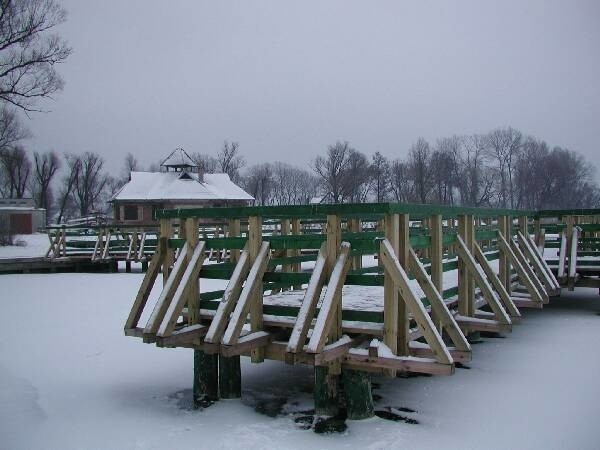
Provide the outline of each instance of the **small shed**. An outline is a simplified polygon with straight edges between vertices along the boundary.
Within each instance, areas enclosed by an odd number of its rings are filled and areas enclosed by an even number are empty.
[[[2,198],[0,201],[0,230],[4,233],[13,234],[31,234],[46,226],[46,210],[42,208],[35,208],[33,199],[29,198],[16,199],[12,198]]]
[[[151,224],[155,222],[154,213],[157,209],[172,208],[190,208],[228,206],[247,206],[253,201],[253,197],[233,182],[227,174],[221,173],[202,174],[198,166],[182,148],[173,151],[161,164],[161,172],[130,172],[130,180],[111,200],[114,210],[114,216],[117,223],[130,224]]]

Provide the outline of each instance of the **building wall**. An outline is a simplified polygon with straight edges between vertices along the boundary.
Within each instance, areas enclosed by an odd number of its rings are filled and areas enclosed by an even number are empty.
[[[8,231],[11,234],[29,234],[34,233],[41,229],[45,228],[46,224],[46,209],[28,208],[14,208],[0,207],[0,228],[2,228],[1,232],[4,233]]]

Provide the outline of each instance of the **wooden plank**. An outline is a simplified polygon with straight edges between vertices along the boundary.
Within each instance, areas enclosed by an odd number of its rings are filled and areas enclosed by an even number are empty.
[[[551,292],[557,289],[547,272],[538,258],[536,251],[532,248],[529,243],[527,238],[520,232],[518,232],[517,237],[525,257],[528,259],[534,271],[538,277],[543,283],[547,292]]]
[[[464,261],[467,266],[469,271],[473,276],[479,286],[483,296],[492,310],[495,314],[498,321],[504,324],[512,324],[511,320],[489,283],[487,279],[476,262],[463,240],[460,236],[457,236],[457,252]]]
[[[511,297],[511,299],[515,305],[519,308],[527,308],[542,309],[543,307],[543,303],[538,301],[533,300],[532,298],[518,297]]]
[[[511,331],[511,324],[502,323],[497,320],[484,319],[460,315],[456,315],[455,319],[462,329],[466,332],[480,331],[495,332],[507,332]]]
[[[541,251],[536,247],[535,243],[528,234],[524,236],[529,247],[534,257],[537,259],[540,266],[545,272],[547,274],[554,289],[560,290],[560,284],[547,264],[544,259],[543,254],[543,246]],[[541,235],[544,236],[543,232]]]
[[[573,292],[574,286],[576,280],[577,260],[577,252],[578,244],[579,230],[577,227],[573,227],[571,238],[569,261],[568,278],[568,289]]]
[[[176,262],[171,273],[166,282],[148,321],[144,330],[144,335],[155,335],[162,321],[171,300],[178,286],[185,269],[185,257],[188,251],[188,244],[186,243],[182,250],[182,255]],[[165,263],[163,261],[163,268]]]
[[[470,315],[471,307],[470,305],[474,300],[469,291],[469,278],[472,276],[469,272],[467,264],[463,257],[459,253],[458,262],[458,309],[460,313],[465,316]],[[464,215],[460,215],[458,219],[458,231],[457,236],[462,236],[464,240],[468,237],[469,231],[469,216]]]
[[[567,238],[565,232],[561,232],[560,237],[559,263],[558,268],[557,275],[558,279],[564,281],[566,278],[566,274],[565,269],[567,254],[566,256],[567,244]]]
[[[200,298],[199,273],[205,258],[204,250],[207,244],[204,241],[199,244],[199,220],[196,218],[190,218],[185,220],[185,224],[181,224],[185,229],[186,239],[190,250],[186,258],[188,266],[192,265],[191,273],[188,275],[184,274],[184,287],[181,295],[186,298],[183,301],[187,304],[189,313],[188,316],[188,325],[194,325],[199,323],[199,304]],[[196,250],[198,246],[202,246],[202,252],[196,256]],[[192,255],[191,250],[195,250]],[[181,310],[180,308],[177,315]]]
[[[326,243],[323,243],[319,251],[315,265],[293,328],[289,340],[286,351],[292,353],[296,353],[302,349],[315,313],[318,301],[322,290],[325,277],[326,247]]]
[[[306,349],[307,353],[321,353],[328,337],[331,336],[331,329],[337,325],[337,321],[338,309],[341,314],[341,291],[344,284],[345,277],[349,268],[350,259],[349,258],[350,244],[346,242],[342,242],[340,252],[327,285],[327,289],[310,339]]]
[[[424,373],[435,375],[450,375],[454,373],[454,365],[450,363],[449,364],[441,363],[432,358],[420,358],[409,356],[370,357],[368,353],[364,354],[352,349],[343,359],[343,368],[372,372],[379,372],[386,369],[404,372]]]
[[[145,274],[135,299],[124,327],[126,330],[137,327],[140,318],[158,274],[161,270],[163,254],[159,251],[157,251],[150,262],[149,267]]]
[[[510,259],[502,247],[500,248],[499,271],[499,278],[504,285],[505,289],[510,295],[511,291],[511,287],[510,272],[511,274]],[[511,229],[512,218],[509,216],[498,216],[499,233],[506,239],[511,239],[512,234]]]
[[[306,354],[309,355],[313,355],[314,357],[313,365],[324,365],[339,359],[345,355],[354,347],[358,346],[369,337],[365,335],[361,335],[354,338],[353,339],[347,336],[343,336],[338,341],[325,345],[321,353],[313,354]]]
[[[222,338],[230,316],[239,298],[244,281],[248,275],[250,268],[248,249],[248,245],[246,244],[239,258],[233,273],[228,283],[210,326],[204,341],[211,343],[219,343]]]
[[[251,265],[253,268],[262,249],[262,216],[250,216],[248,219],[248,251]],[[251,331],[263,331],[263,314],[262,310],[263,300],[263,290],[262,289],[254,289],[247,291],[248,295]],[[259,348],[252,351],[251,361],[256,363],[263,361],[263,353]],[[267,266],[260,272],[260,282],[252,278],[252,283],[262,283],[262,277]],[[267,246],[267,254],[265,258],[265,264],[269,261],[269,247]],[[233,338],[236,340],[239,338],[239,330]],[[251,270],[250,275],[253,275]]]
[[[193,284],[198,282],[199,273],[205,258],[205,242],[203,241],[197,245],[188,261],[185,261],[187,265],[168,307],[157,333],[157,336],[163,337],[170,336],[173,331],[178,318],[180,315],[185,304],[188,303],[188,311],[197,310],[197,303],[190,307],[189,302],[189,297],[187,294]],[[189,319],[189,314],[187,319],[191,322],[197,322],[197,319]]]
[[[145,253],[144,255],[145,249],[146,239],[147,235],[145,231],[142,234],[139,246],[138,257],[137,255],[138,260],[143,260],[145,257]]]
[[[398,297],[398,323],[397,330],[398,336],[397,355],[409,355],[408,343],[410,342],[410,320],[408,306],[405,299],[400,294]],[[408,270],[409,264],[410,236],[409,231],[410,231],[409,214],[399,214],[399,220],[398,249],[397,258],[401,266],[405,272]]]
[[[410,355],[423,358],[431,358],[434,356],[430,346],[429,346],[420,342],[413,341],[409,343]],[[454,347],[448,347],[448,351],[449,351],[455,363],[456,362],[466,363],[472,360],[472,353],[469,349],[468,351],[460,350]]]
[[[457,348],[464,351],[471,351],[471,346],[455,321],[442,298],[438,289],[434,286],[433,282],[427,275],[425,269],[412,248],[409,250],[409,266],[410,270],[422,289],[430,303],[433,312],[444,328]]]
[[[549,299],[549,296],[542,282],[540,281],[532,267],[530,266],[518,245],[512,238],[509,242],[509,244],[515,256],[518,261],[527,274],[539,293],[540,293],[544,303],[548,303]]]
[[[269,333],[264,331],[259,331],[253,332],[239,338],[237,343],[233,345],[221,345],[220,350],[221,355],[228,357],[237,356],[256,349],[265,346],[271,342],[273,336]]]
[[[384,239],[380,244],[382,248],[380,252],[384,266],[387,268],[397,287],[401,296],[406,303],[408,309],[412,314],[415,321],[434,352],[436,359],[443,364],[452,364],[452,359],[440,335],[420,300],[411,289],[408,277],[394,253],[393,249],[390,245],[388,241]]]
[[[398,291],[391,276],[384,266],[384,328],[383,341],[394,355],[398,355],[398,316],[399,304]],[[400,231],[399,218],[399,214],[386,214],[384,220],[385,236],[394,252],[397,257],[399,253],[399,235]],[[393,377],[397,374],[392,371],[385,375]]]
[[[511,319],[515,317],[520,317],[521,315],[517,307],[511,300],[509,295],[500,279],[493,269],[479,245],[475,241],[474,246],[474,255],[477,261],[484,271],[485,274],[490,281],[493,287],[498,294],[503,305],[506,310],[511,317]]]
[[[106,234],[106,240],[102,254],[101,259],[106,259],[109,257],[109,253],[111,237],[111,231],[109,230]]]
[[[228,325],[221,341],[223,345],[233,345],[237,344],[240,337],[240,333],[252,306],[252,302],[259,297],[255,294],[259,289],[262,294],[262,278],[267,267],[270,256],[269,251],[270,247],[268,242],[263,242],[254,262],[251,267],[247,280],[242,290],[238,301],[232,314]],[[262,301],[260,304],[260,323],[262,327]],[[251,331],[264,331],[262,330],[255,330],[253,325]]]
[[[206,334],[208,327],[200,324],[196,324],[194,325],[189,325],[173,332],[170,335],[162,337],[157,337],[157,344],[164,346],[177,346],[178,344],[191,343],[200,339]]]
[[[510,246],[501,233],[498,233],[498,241],[500,246],[507,256],[514,267],[521,281],[534,301],[543,303],[543,298],[529,277],[528,273],[524,269],[512,250]],[[513,302],[514,304],[514,298],[512,298]]]

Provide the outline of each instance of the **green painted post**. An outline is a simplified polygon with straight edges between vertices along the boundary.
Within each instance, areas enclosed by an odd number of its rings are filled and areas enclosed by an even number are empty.
[[[219,390],[220,398],[226,399],[241,398],[241,381],[240,356],[226,357],[219,355]]]
[[[371,387],[371,382],[369,374],[365,372],[347,369],[342,370],[342,378],[343,388],[346,405],[348,419],[353,420],[360,420],[369,418],[374,416],[374,408]]]
[[[339,376],[329,374],[328,367],[322,366],[314,366],[314,394],[315,414],[320,415],[335,416],[339,410],[338,386],[339,382]]]
[[[218,400],[218,355],[208,354],[200,350],[194,350],[194,369],[193,392],[193,400],[195,409],[203,406],[204,402]]]
[[[141,268],[142,266],[142,272],[146,272],[148,269],[148,261],[144,260],[146,261],[142,261]]]

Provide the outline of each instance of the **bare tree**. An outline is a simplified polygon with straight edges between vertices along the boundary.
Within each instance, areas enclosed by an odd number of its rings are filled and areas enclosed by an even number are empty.
[[[102,157],[96,153],[86,152],[82,155],[76,157],[80,159],[80,167],[79,176],[75,178],[74,189],[74,195],[81,217],[88,215],[93,209],[97,207],[97,202],[101,197],[109,179],[108,175],[103,172],[104,161]]]
[[[390,190],[389,182],[390,176],[390,167],[389,162],[386,157],[379,152],[377,152],[372,156],[371,168],[372,188],[374,196],[376,202],[383,202],[388,198],[388,194]]]
[[[47,213],[47,220],[49,219],[53,200],[52,195],[51,182],[60,167],[60,161],[54,150],[46,153],[41,154],[37,152],[34,153],[34,174],[32,190],[34,199],[37,207],[46,209]]]
[[[255,165],[249,168],[247,176],[243,180],[244,186],[248,193],[254,197],[254,205],[269,205],[273,203],[273,170],[270,163],[264,163]]]
[[[235,182],[238,182],[240,178],[240,170],[246,165],[244,158],[239,153],[239,143],[235,142],[229,143],[226,140],[217,155],[217,167],[220,172],[228,174],[231,180]]]
[[[355,203],[359,203],[367,201],[370,190],[371,172],[371,167],[367,158],[364,154],[356,150],[352,149],[348,156],[348,162],[343,179],[343,201],[347,201]]]
[[[219,163],[218,163],[217,159],[209,155],[200,153],[192,153],[190,156],[194,162],[198,165],[199,173],[215,173],[218,171],[218,167]]]
[[[498,173],[500,181],[498,189],[499,203],[500,207],[507,207],[514,208],[515,204],[515,199],[513,182],[515,165],[519,152],[522,146],[522,136],[521,132],[510,127],[502,129],[496,129],[488,134],[489,153],[496,163],[495,167]]]
[[[23,147],[17,145],[11,148],[0,150],[0,162],[2,166],[3,179],[5,184],[2,188],[2,195],[14,198],[23,198],[27,189],[31,168],[31,163]]]
[[[407,163],[397,159],[392,162],[390,169],[389,185],[396,201],[406,203],[414,200],[413,186],[409,177],[409,171]]]
[[[16,113],[13,109],[11,109],[6,106],[2,106],[0,109],[0,151],[8,149],[21,141],[30,137],[31,135],[29,131],[23,126]]]
[[[318,180],[308,171],[280,162],[275,162],[272,167],[273,193],[273,202],[282,205],[307,204],[312,198],[316,196]]]
[[[55,34],[51,33],[52,29],[66,20],[66,11],[53,0],[0,0],[0,100],[28,112],[33,111],[35,102],[41,98],[47,98],[63,87],[63,81],[56,71],[56,64],[64,62],[71,52],[65,41]]]
[[[67,171],[64,177],[59,195],[58,213],[56,222],[61,223],[70,210],[75,207],[75,203],[73,194],[76,182],[80,175],[82,165],[79,156],[71,154],[65,154],[65,158],[67,169]]]
[[[347,141],[343,143],[339,141],[333,145],[329,145],[326,157],[318,156],[313,162],[312,167],[319,178],[324,195],[330,197],[333,203],[342,203],[344,199],[345,179],[350,161],[350,155],[353,150]]]
[[[490,203],[492,194],[493,176],[490,170],[486,165],[487,136],[479,135],[472,135],[463,139],[463,145],[455,152],[456,172],[455,179],[458,180],[458,187],[460,195],[461,204],[467,206],[482,206]]]
[[[417,199],[420,203],[426,203],[432,186],[432,181],[430,177],[430,147],[427,141],[423,138],[419,138],[410,148],[408,162],[409,172],[414,185],[414,189]]]

